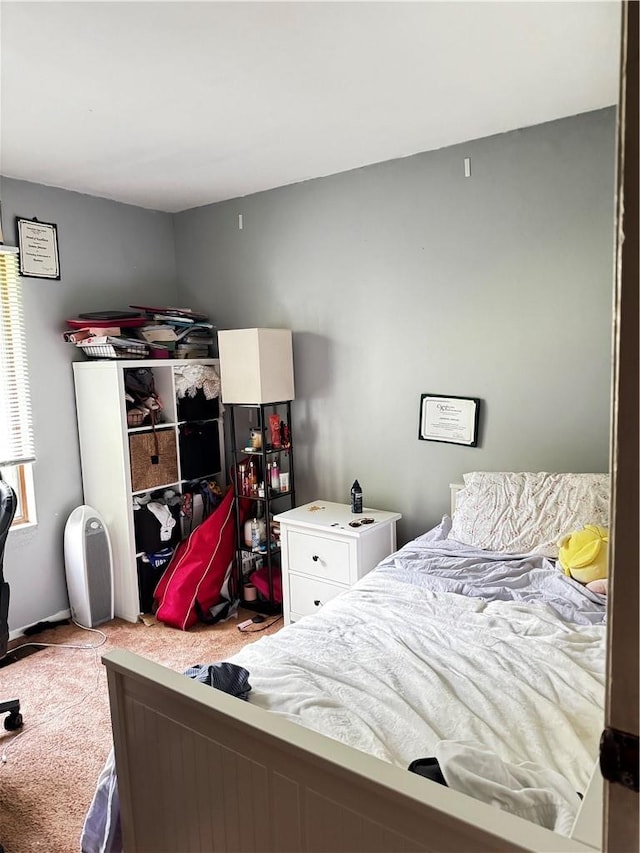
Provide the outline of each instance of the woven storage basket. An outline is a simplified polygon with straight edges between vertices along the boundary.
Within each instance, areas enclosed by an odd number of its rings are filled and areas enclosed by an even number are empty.
[[[156,430],[158,463],[153,465],[152,459],[156,453],[156,445],[153,432],[146,432],[129,435],[130,463],[131,469],[132,491],[138,491],[152,489],[164,485],[172,484],[178,482],[178,473],[176,439],[175,432],[171,429],[166,430]]]

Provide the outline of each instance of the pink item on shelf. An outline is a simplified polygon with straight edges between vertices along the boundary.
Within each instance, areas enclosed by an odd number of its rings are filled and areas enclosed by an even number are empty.
[[[270,597],[268,569],[267,566],[257,570],[250,575],[249,580],[252,585],[256,587],[260,594],[268,601],[282,603],[282,581],[280,571],[273,567],[272,572],[273,599]]]
[[[113,319],[107,320],[90,319],[90,324],[91,328],[100,329],[105,329],[113,327],[117,325],[120,328],[131,328],[140,327],[148,324],[148,318],[143,317],[137,318],[124,318],[116,320]],[[74,318],[65,320],[70,329],[80,329],[87,328],[89,323],[88,319]]]

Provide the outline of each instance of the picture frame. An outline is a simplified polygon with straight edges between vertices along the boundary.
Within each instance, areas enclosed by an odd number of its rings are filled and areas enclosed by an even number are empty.
[[[19,251],[19,275],[26,277],[60,280],[60,269],[57,227],[54,223],[42,222],[35,218],[16,217],[17,240]]]
[[[459,397],[450,395],[425,394],[421,394],[419,417],[419,430],[418,439],[428,441],[435,441],[472,447],[477,447],[478,441],[478,430],[480,406],[480,398]]]

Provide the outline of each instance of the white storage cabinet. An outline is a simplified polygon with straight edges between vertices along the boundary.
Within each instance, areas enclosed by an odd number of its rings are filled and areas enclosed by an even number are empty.
[[[362,514],[351,514],[350,506],[326,501],[315,501],[274,516],[281,526],[283,608],[285,625],[306,615],[315,612],[329,600],[347,590],[381,561],[396,549],[396,523],[402,516],[398,513],[365,508]],[[352,527],[351,522],[359,523],[362,518],[373,519],[373,523]]]
[[[171,487],[180,493],[183,485],[196,477],[185,478],[181,469],[180,454],[178,408],[175,380],[175,368],[187,364],[218,365],[218,359],[179,360],[167,359],[135,360],[76,361],[73,365],[84,500],[102,515],[110,535],[113,553],[114,591],[114,611],[116,616],[132,622],[137,621],[140,613],[137,560],[142,554],[136,550],[133,502],[134,495]],[[172,481],[136,491],[132,487],[129,446],[130,436],[142,432],[150,432],[150,425],[128,428],[125,398],[124,370],[150,366],[154,375],[155,387],[163,403],[163,422],[156,426],[157,431],[171,430],[175,433],[176,462],[174,470],[178,473]],[[222,406],[216,420],[220,455],[219,471],[201,471],[197,476],[225,482],[224,437]]]

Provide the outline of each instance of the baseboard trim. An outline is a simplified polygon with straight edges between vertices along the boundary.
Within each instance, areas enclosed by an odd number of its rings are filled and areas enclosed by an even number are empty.
[[[10,650],[15,648],[21,644],[21,639],[25,636],[24,631],[32,625],[37,623],[30,623],[30,625],[26,625],[21,628],[9,632],[8,650]],[[53,622],[71,618],[71,612],[69,608],[58,612],[38,621],[49,621]]]

